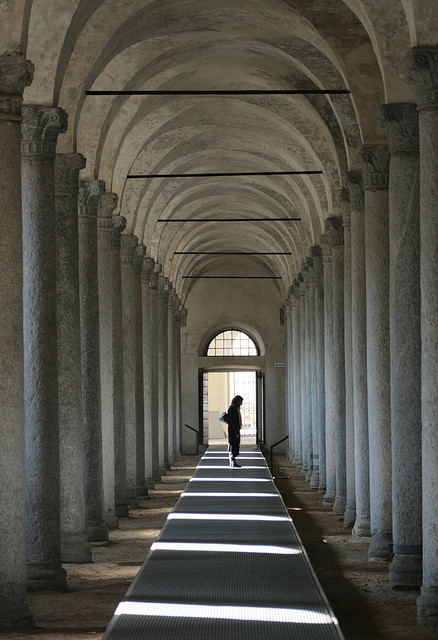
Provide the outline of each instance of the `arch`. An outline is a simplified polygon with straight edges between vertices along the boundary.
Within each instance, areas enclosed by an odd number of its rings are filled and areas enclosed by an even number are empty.
[[[248,334],[237,329],[227,329],[215,335],[209,343],[206,352],[206,356],[255,356],[259,355],[259,350],[256,344]],[[226,353],[229,349],[231,353]]]
[[[208,348],[211,342],[219,335],[227,331],[237,331],[247,335],[254,344],[257,350],[256,356],[265,356],[265,346],[260,334],[254,329],[243,323],[236,322],[231,326],[215,325],[209,328],[204,334],[199,343],[198,356],[203,358],[206,357]],[[213,358],[216,356],[210,356]]]

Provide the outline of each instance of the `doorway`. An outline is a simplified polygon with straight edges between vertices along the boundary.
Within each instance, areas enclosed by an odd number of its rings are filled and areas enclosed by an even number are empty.
[[[241,438],[242,444],[256,444],[259,423],[258,416],[257,371],[222,371],[220,372],[203,372],[202,376],[203,382],[202,404],[203,442],[207,444],[226,442],[227,438],[227,425],[219,421],[219,416],[222,412],[227,410],[234,396],[241,395],[244,399],[241,410],[242,421]]]

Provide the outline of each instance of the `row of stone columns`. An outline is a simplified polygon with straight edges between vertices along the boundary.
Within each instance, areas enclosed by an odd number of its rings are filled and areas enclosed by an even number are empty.
[[[418,105],[384,105],[378,115],[388,134],[389,147],[362,147],[357,157],[361,172],[349,172],[346,178],[349,206],[342,216],[327,219],[326,233],[320,238],[324,265],[321,292],[310,286],[313,270],[316,280],[318,247],[313,248],[288,296],[288,408],[291,457],[311,481],[307,466],[319,459],[319,491],[325,491],[324,502],[333,506],[334,513],[343,513],[345,526],[352,529],[355,536],[370,536],[369,560],[390,560],[389,581],[396,586],[423,586],[417,608],[420,619],[438,621],[438,553],[433,541],[438,523],[433,485],[438,473],[437,397],[438,237],[437,212],[438,156],[435,144],[438,132],[438,51],[412,52],[411,61],[417,72]],[[318,442],[315,435],[314,423],[320,423]],[[324,327],[323,340],[319,337],[318,327]]]
[[[0,534],[4,543],[0,561],[0,617],[4,625],[31,617],[25,598],[26,589],[66,589],[66,576],[62,562],[91,562],[91,543],[108,541],[108,529],[118,525],[118,518],[128,514],[128,503],[135,504],[138,496],[147,494],[147,483],[158,479],[160,472],[179,454],[181,426],[180,367],[179,327],[183,308],[170,283],[134,236],[124,236],[125,219],[114,214],[118,196],[106,192],[103,181],[79,181],[79,173],[86,161],[80,154],[56,154],[57,136],[67,129],[67,115],[59,108],[21,106],[23,87],[31,83],[32,66],[20,57],[1,57],[0,62],[0,139],[2,163],[0,222],[2,226],[0,310],[4,330],[0,339],[1,396],[2,400],[0,469],[2,477]]]

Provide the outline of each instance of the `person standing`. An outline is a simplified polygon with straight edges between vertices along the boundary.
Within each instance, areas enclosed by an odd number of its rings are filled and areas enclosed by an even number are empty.
[[[231,404],[228,410],[228,437],[230,456],[230,466],[233,467],[240,468],[241,465],[238,464],[235,459],[239,455],[240,447],[240,431],[242,422],[241,417],[240,408],[243,402],[243,399],[239,394],[232,399]]]

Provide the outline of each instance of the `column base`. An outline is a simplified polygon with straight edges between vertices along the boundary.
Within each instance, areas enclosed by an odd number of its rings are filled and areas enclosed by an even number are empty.
[[[392,586],[396,588],[419,588],[422,583],[422,557],[421,553],[415,554],[410,554],[398,553],[396,552],[389,567],[389,581]]]
[[[346,509],[344,513],[344,521],[343,525],[345,529],[349,529],[352,530],[355,524],[356,518],[356,511],[354,507],[351,507],[347,505]]]
[[[318,489],[319,485],[319,472],[318,470],[314,470],[311,477],[310,482],[310,487],[316,489]]]
[[[116,516],[119,518],[124,518],[129,516],[129,511],[128,504],[121,504],[117,505],[116,503],[115,510]]]
[[[334,504],[336,495],[335,492],[336,491],[328,490],[325,495],[324,498],[323,504],[328,506],[332,506]]]
[[[417,619],[419,623],[427,624],[433,626],[438,626],[438,586],[433,586],[425,585],[421,587],[421,594],[417,599]]]
[[[333,507],[333,513],[336,515],[342,515],[345,513],[346,507],[346,497],[344,496],[336,496],[335,499]]]
[[[313,472],[313,471],[310,467],[307,472],[305,478],[306,482],[310,482]]]
[[[128,487],[127,490],[127,499],[128,505],[137,506],[138,506],[138,499],[137,494],[136,487]]]
[[[356,521],[355,521],[352,533],[354,538],[365,537],[371,537],[371,533],[370,520],[369,516],[365,515],[356,516]]]
[[[67,591],[66,571],[62,567],[60,559],[59,562],[46,562],[27,564],[26,570],[27,574],[26,579],[26,584],[28,591],[37,591],[48,590]]]
[[[392,553],[390,550],[391,539],[390,535],[372,535],[372,539],[368,551],[368,561],[390,561],[392,558]]]
[[[87,540],[91,543],[102,542],[108,542],[109,536],[108,528],[103,521],[86,521]]]
[[[73,534],[61,535],[61,559],[63,563],[88,563],[92,562],[91,547],[84,533],[80,534]]]
[[[12,630],[12,628],[23,627],[32,627],[34,620],[34,616],[22,594],[24,590],[23,585],[13,585],[8,587],[9,597],[4,596],[0,597],[0,630]],[[17,592],[17,597],[15,597],[13,592]]]
[[[109,510],[104,512],[104,520],[105,524],[109,530],[113,530],[119,528],[119,521],[115,511],[111,510]]]
[[[138,484],[136,488],[136,495],[139,497],[148,497],[148,489],[146,485],[146,483],[142,484]]]

